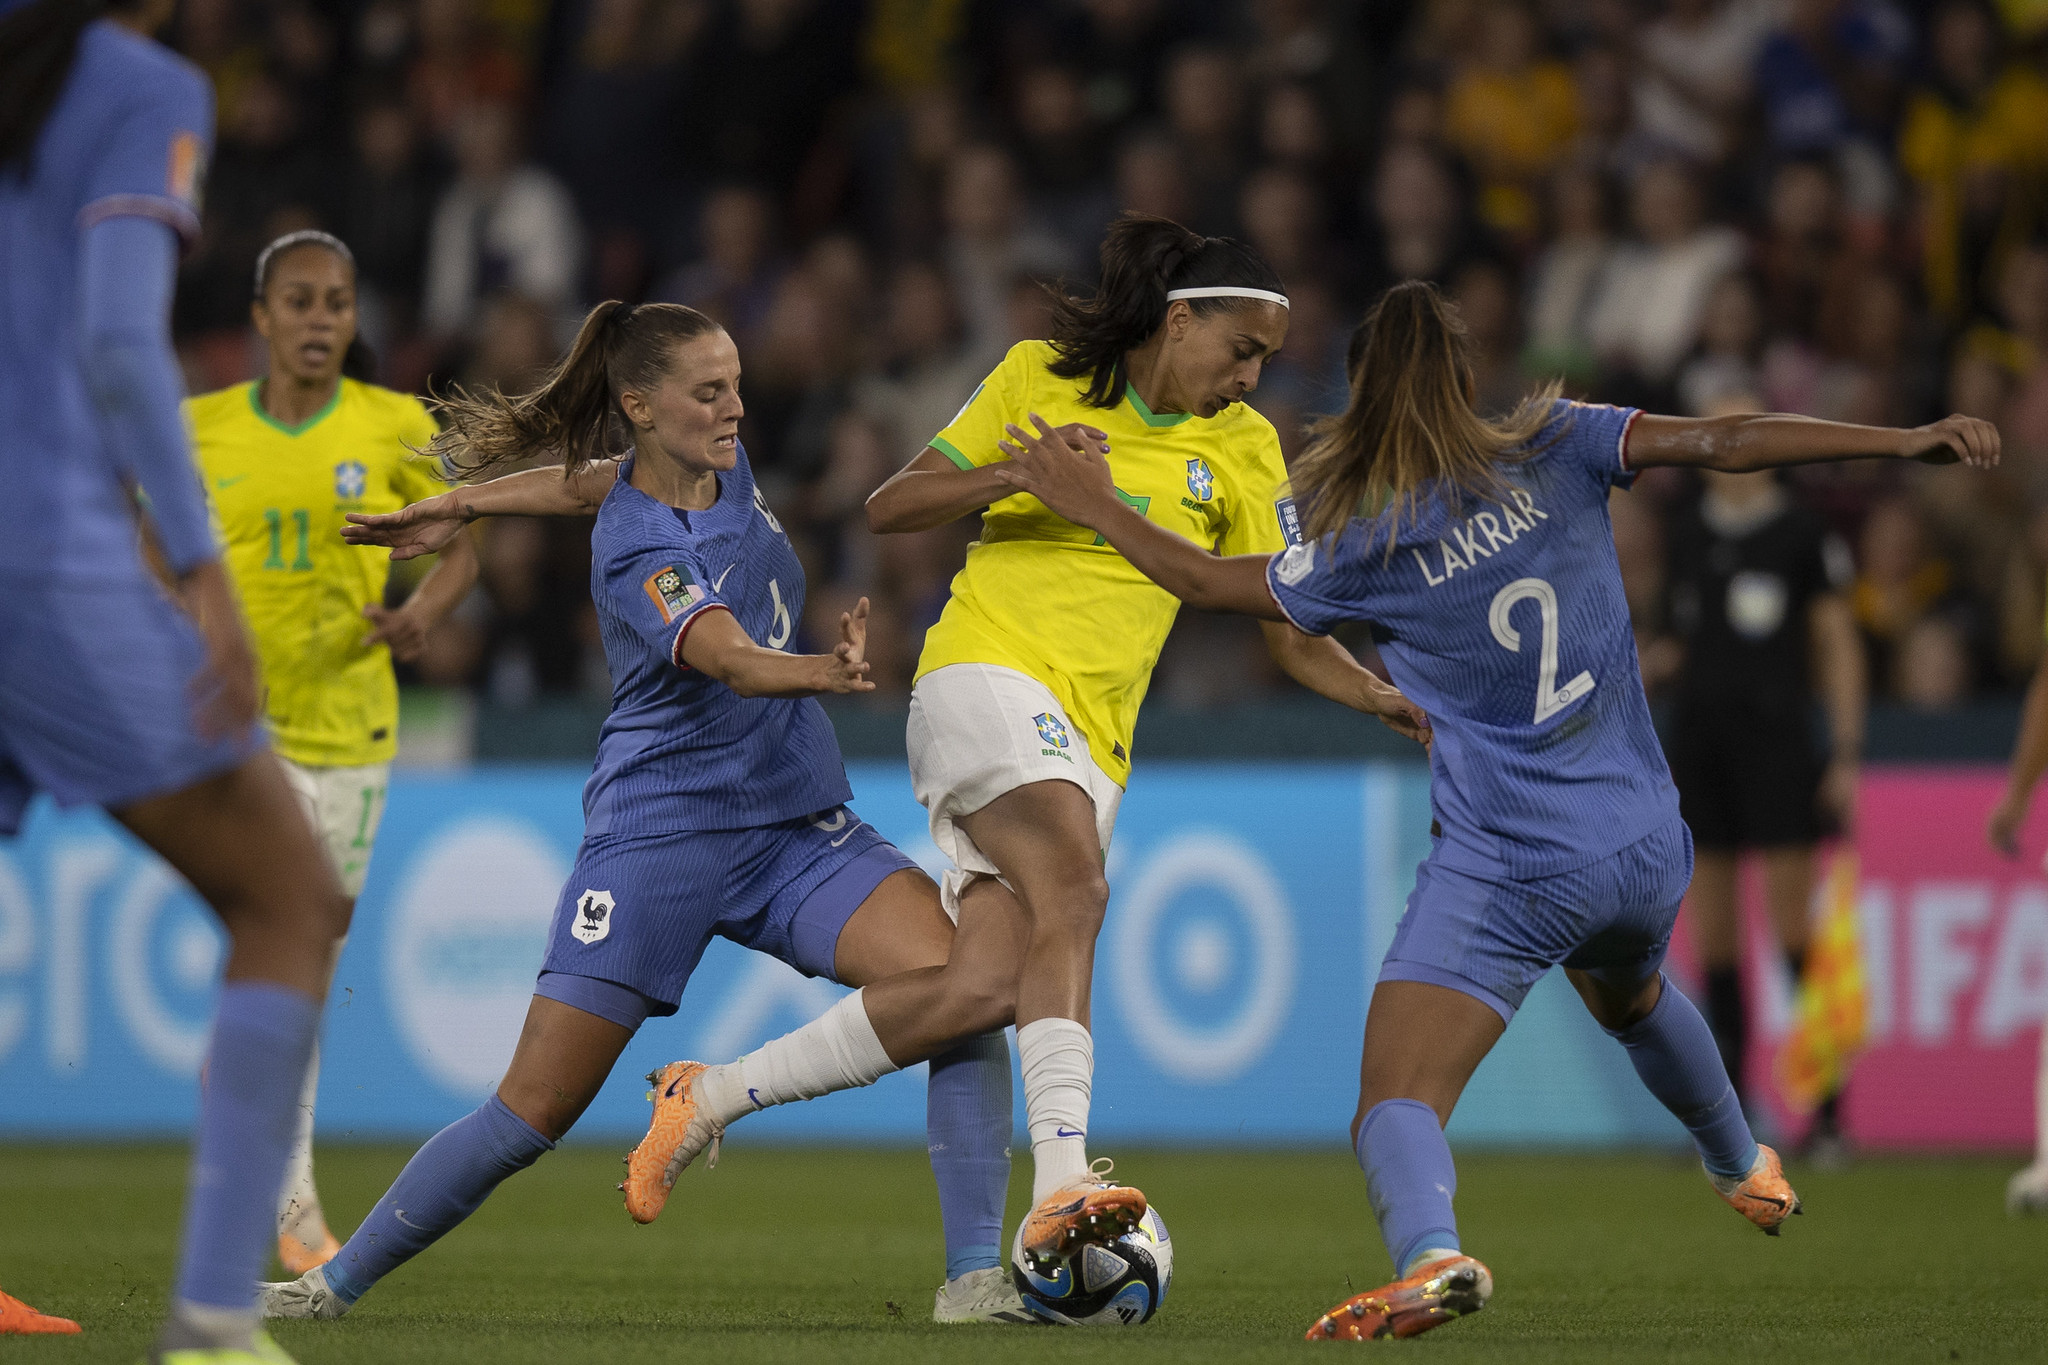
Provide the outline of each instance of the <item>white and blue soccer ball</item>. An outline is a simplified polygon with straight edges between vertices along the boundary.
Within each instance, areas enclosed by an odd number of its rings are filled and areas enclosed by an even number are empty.
[[[1131,1232],[1107,1244],[1086,1243],[1069,1259],[1042,1259],[1026,1254],[1021,1243],[1021,1225],[1013,1245],[1010,1274],[1028,1310],[1050,1322],[1074,1326],[1129,1327],[1150,1320],[1163,1304],[1171,1282],[1173,1251],[1170,1235],[1156,1208],[1150,1208]]]

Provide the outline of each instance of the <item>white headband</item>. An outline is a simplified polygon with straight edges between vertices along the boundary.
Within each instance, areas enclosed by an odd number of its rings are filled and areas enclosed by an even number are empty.
[[[1283,294],[1255,288],[1236,286],[1210,286],[1170,290],[1166,296],[1167,300],[1221,297],[1242,297],[1263,300],[1277,304],[1285,308],[1290,307],[1288,298]]]

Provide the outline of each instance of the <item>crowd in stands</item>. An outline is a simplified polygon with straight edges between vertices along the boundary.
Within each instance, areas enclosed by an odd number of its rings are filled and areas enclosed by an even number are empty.
[[[2038,0],[624,0],[183,0],[170,40],[214,79],[220,132],[200,245],[185,265],[174,323],[195,391],[251,376],[247,281],[262,242],[313,225],[343,236],[360,261],[364,329],[386,384],[417,391],[454,383],[521,389],[547,370],[589,303],[610,297],[688,302],[725,322],[746,362],[746,447],[809,567],[812,641],[860,593],[875,599],[872,651],[885,693],[900,696],[974,525],[881,539],[866,532],[862,499],[939,429],[1011,342],[1045,334],[1047,282],[1088,283],[1105,223],[1134,208],[1256,243],[1289,282],[1292,331],[1254,398],[1294,455],[1312,418],[1342,404],[1345,340],[1376,291],[1403,278],[1435,280],[1461,304],[1486,404],[1506,410],[1534,383],[1561,375],[1573,395],[1700,415],[1762,409],[1899,425],[1962,410],[2001,425],[2007,464],[1995,478],[1915,467],[1837,466],[1797,481],[1854,554],[1850,592],[1881,698],[1935,711],[2017,687],[2041,654],[2048,550],[2048,2]],[[608,690],[587,588],[586,524],[500,523],[487,536],[484,585],[418,670],[505,703]],[[1167,649],[1153,694],[1187,707],[1259,699],[1286,687],[1248,627],[1187,613]],[[1645,646],[1662,633],[1662,523],[1696,489],[1679,477],[1648,479],[1615,503],[1617,538]]]

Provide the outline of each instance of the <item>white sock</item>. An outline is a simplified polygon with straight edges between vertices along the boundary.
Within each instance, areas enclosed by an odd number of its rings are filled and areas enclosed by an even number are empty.
[[[709,1068],[698,1084],[715,1122],[725,1127],[748,1113],[775,1105],[813,1098],[830,1092],[863,1086],[899,1069],[886,1053],[867,1015],[862,992],[857,990],[809,1023],[728,1064]]]
[[[1092,1038],[1088,1029],[1077,1021],[1060,1018],[1042,1018],[1018,1027],[1017,1036],[1034,1164],[1033,1204],[1087,1173],[1086,1132],[1092,1088]]]
[[[195,1335],[215,1344],[216,1349],[231,1348],[249,1349],[253,1344],[253,1334],[260,1321],[258,1309],[234,1310],[177,1299],[173,1304],[173,1316],[179,1324]]]
[[[2048,1023],[2044,1023],[2042,1034],[2040,1063],[2036,1081],[2036,1162],[2048,1166]]]
[[[316,1246],[325,1228],[324,1216],[313,1178],[313,1143],[314,1113],[320,1064],[317,1044],[300,1097],[296,1120],[297,1128],[288,1164],[279,1208],[278,1227],[280,1234],[289,1234],[305,1245]]]

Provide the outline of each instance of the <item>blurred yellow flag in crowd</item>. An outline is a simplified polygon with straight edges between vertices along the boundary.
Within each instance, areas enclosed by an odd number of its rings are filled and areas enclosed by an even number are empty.
[[[1776,1060],[1781,1094],[1798,1113],[1808,1114],[1828,1095],[1841,1089],[1852,1061],[1865,1044],[1867,1032],[1867,993],[1857,910],[1859,866],[1856,854],[1846,847],[1834,855],[1824,889],[1821,916],[1807,954],[1802,978],[1797,984],[1794,1024]]]

